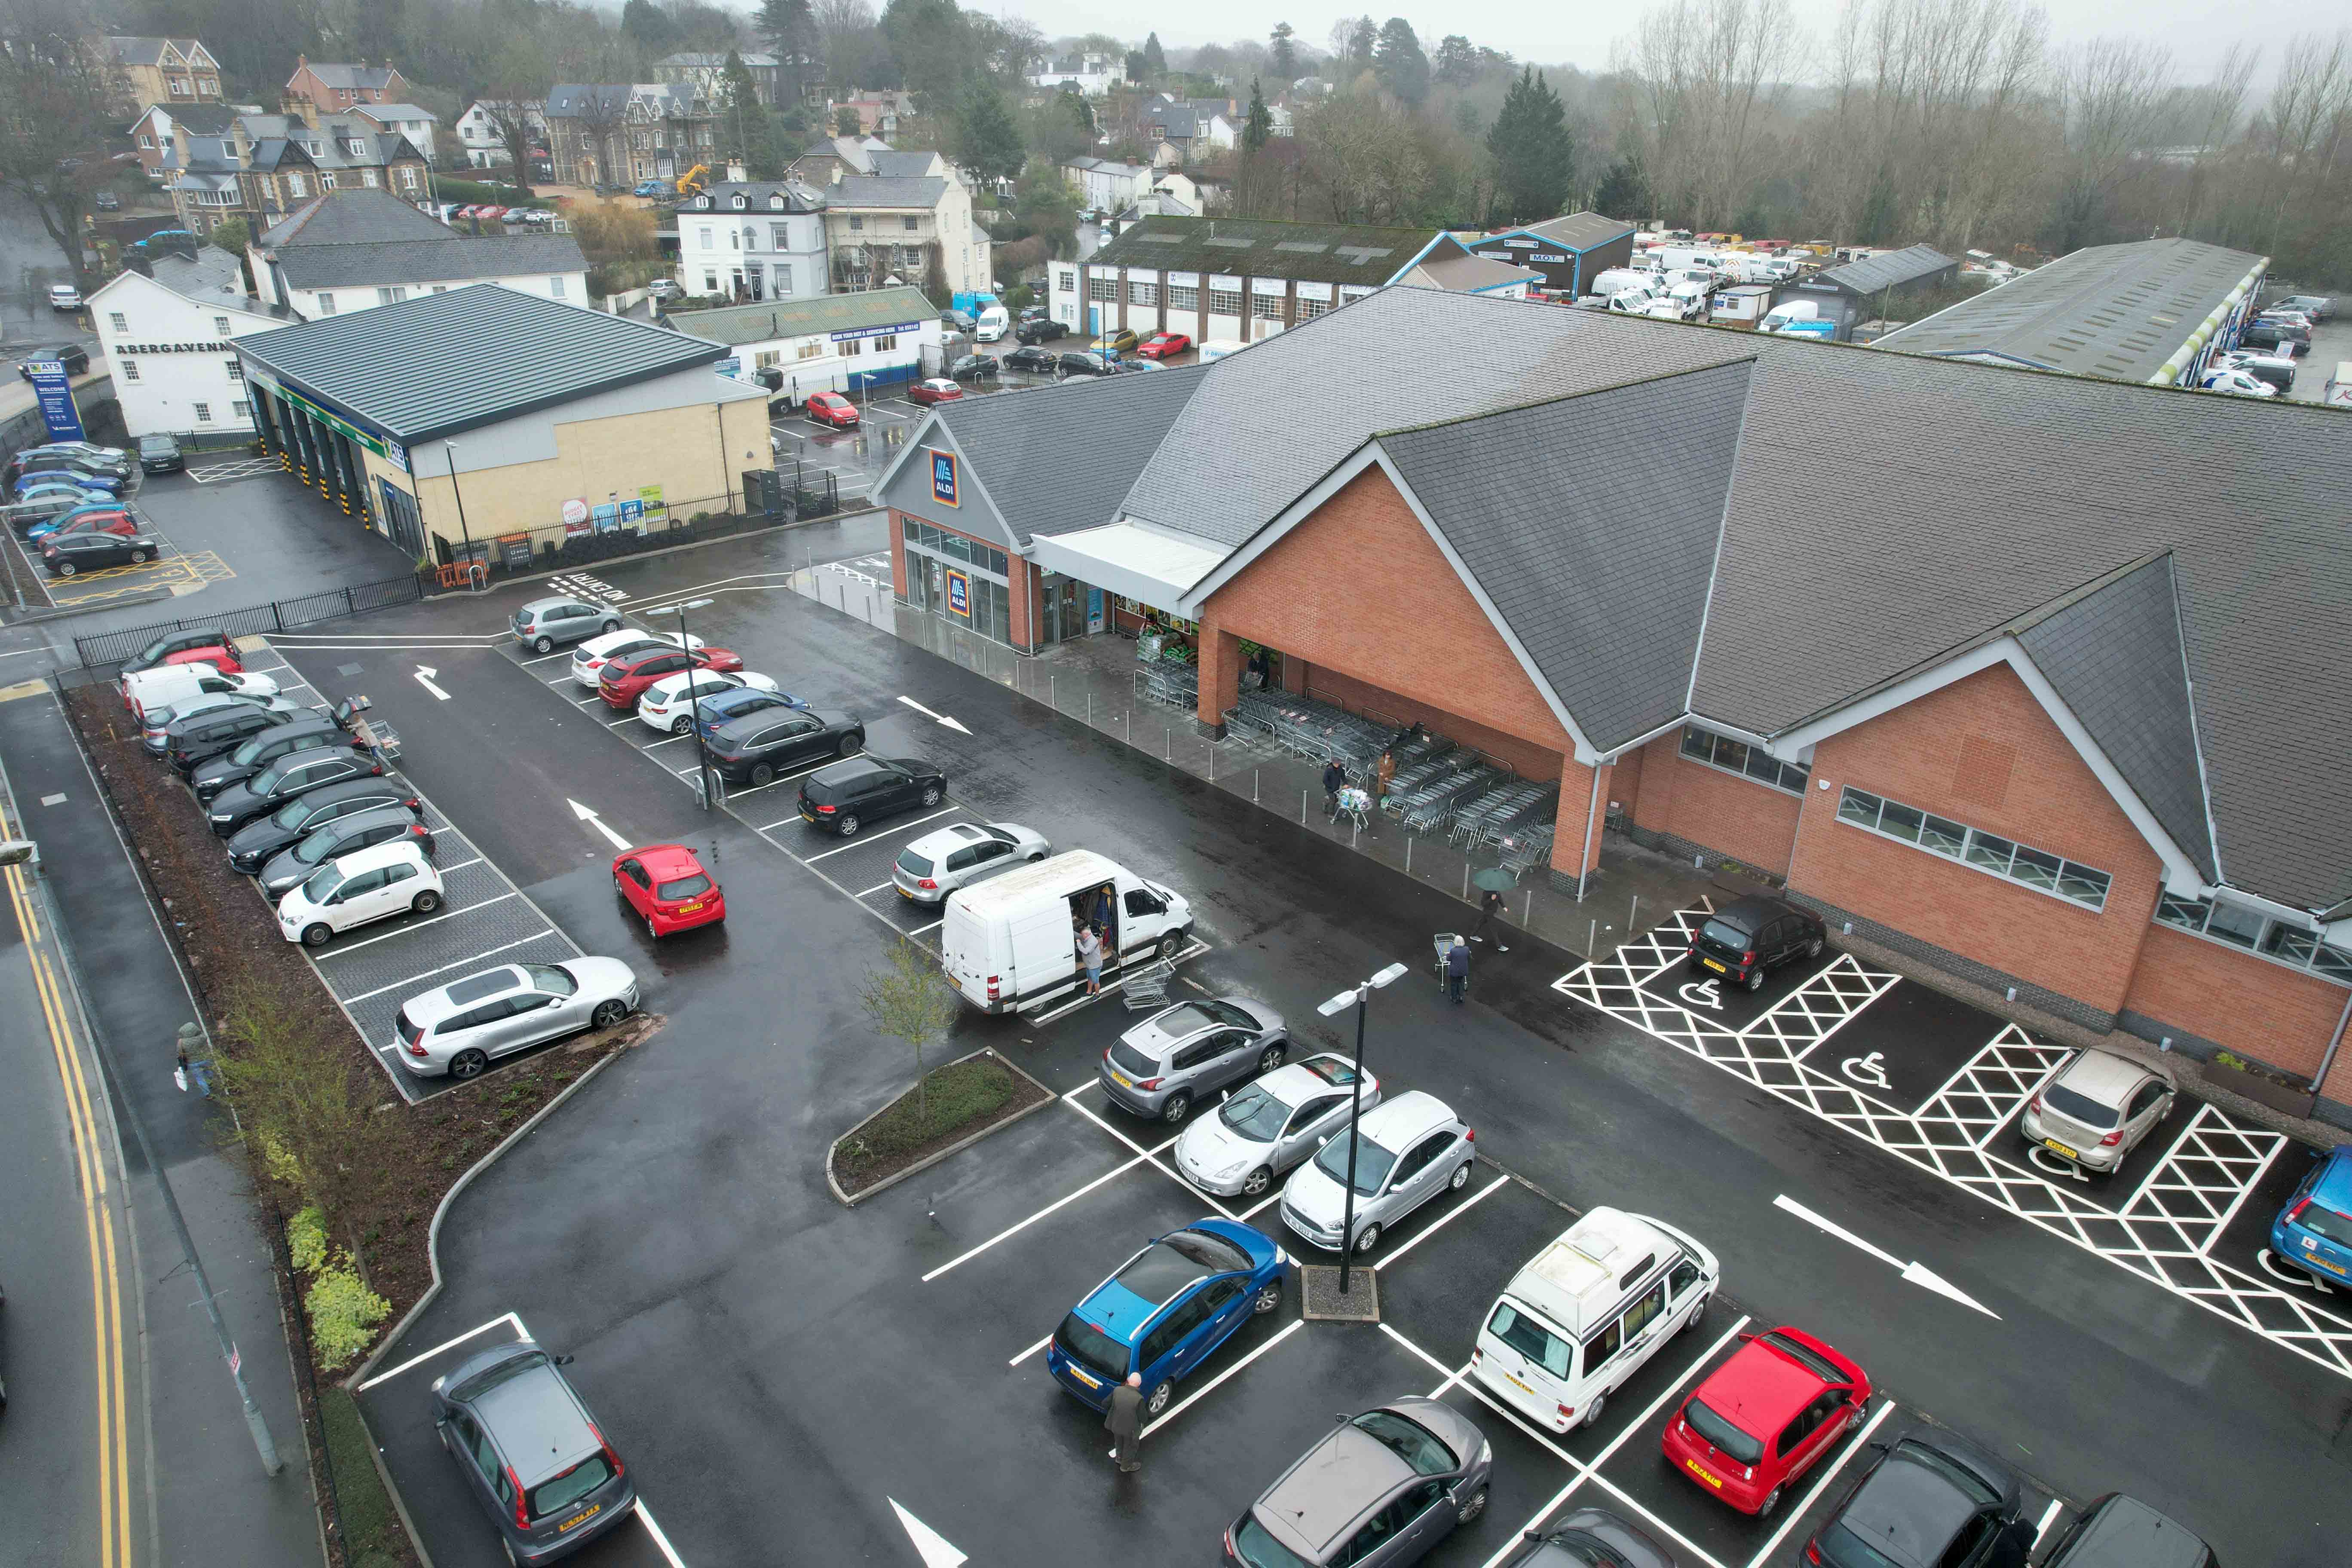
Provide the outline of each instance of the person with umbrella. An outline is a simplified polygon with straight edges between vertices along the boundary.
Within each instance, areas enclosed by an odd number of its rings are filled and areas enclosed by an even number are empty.
[[[1483,890],[1478,922],[1470,940],[1486,943],[1492,936],[1496,952],[1508,952],[1509,947],[1500,938],[1507,928],[1504,923],[1505,905],[1501,888],[1489,881],[1489,878],[1505,878],[1509,874],[1497,870],[1479,873],[1477,880]]]

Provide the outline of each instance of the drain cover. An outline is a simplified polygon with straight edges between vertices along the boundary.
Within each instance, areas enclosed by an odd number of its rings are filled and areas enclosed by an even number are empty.
[[[1307,1320],[1360,1322],[1378,1322],[1380,1316],[1378,1277],[1369,1266],[1359,1265],[1349,1268],[1349,1291],[1343,1295],[1339,1288],[1341,1271],[1338,1266],[1310,1265],[1300,1268],[1303,1297],[1302,1317]]]
[[[339,665],[336,671],[340,676],[346,677],[356,676],[363,672],[363,666],[356,663]]]

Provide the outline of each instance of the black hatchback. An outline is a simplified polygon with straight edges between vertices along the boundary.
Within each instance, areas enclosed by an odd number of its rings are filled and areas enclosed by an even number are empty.
[[[53,533],[41,540],[42,563],[52,576],[68,577],[110,566],[142,563],[156,558],[161,546],[153,537],[139,534],[127,536],[93,531],[86,532]]]
[[[1116,354],[1096,354],[1066,352],[1058,355],[1057,367],[1060,375],[1106,376],[1118,374],[1118,361]]]
[[[333,744],[354,744],[336,720],[313,714],[274,727],[269,732],[252,735],[226,752],[199,763],[190,770],[189,781],[200,802],[209,802],[229,787],[254,776],[277,760],[297,751]]]
[[[302,715],[268,707],[241,707],[210,710],[184,720],[174,720],[166,729],[166,755],[173,769],[186,778],[203,763],[230,750],[258,732],[292,722]]]
[[[966,383],[984,380],[992,382],[998,379],[1000,367],[996,358],[982,354],[969,354],[959,358],[950,366],[948,375],[958,383]]]
[[[368,752],[349,746],[339,734],[321,742],[301,745],[241,782],[220,791],[207,804],[207,816],[214,834],[226,840],[256,820],[278,812],[289,801],[324,788],[373,778],[383,773],[385,763]],[[379,794],[397,786],[382,785]]]
[[[1033,345],[1063,338],[1068,334],[1069,329],[1065,323],[1046,318],[1023,320],[1015,329],[1014,335],[1018,342],[1024,345]]]
[[[2113,1493],[2095,1500],[2059,1537],[2042,1568],[2216,1568],[2217,1560],[2209,1544],[2158,1510],[2126,1494]]]
[[[710,731],[707,744],[710,762],[722,776],[733,784],[764,786],[793,765],[832,756],[853,758],[864,746],[863,721],[851,715],[827,716],[813,710],[786,708],[763,708],[720,724]]]
[[[1719,975],[1753,992],[1761,988],[1768,972],[1795,958],[1818,956],[1826,940],[1824,922],[1811,913],[1778,899],[1758,897],[1738,900],[1708,917],[1691,941],[1687,956],[1690,968]]]
[[[1874,1442],[1880,1454],[1832,1517],[1811,1538],[1802,1561],[1832,1568],[1884,1568],[1887,1563],[1934,1563],[1939,1568],[2024,1568],[2036,1537],[2035,1522],[2025,1518],[2021,1483],[2007,1467],[1970,1445],[1942,1432],[1922,1429],[1891,1446]]]
[[[1054,351],[1034,346],[1018,347],[1003,356],[1000,363],[1005,368],[1034,374],[1052,374],[1057,367],[1059,357]]]
[[[808,824],[844,837],[854,837],[873,820],[907,810],[938,805],[947,792],[945,774],[922,760],[866,757],[853,758],[819,770],[803,782],[799,797],[800,814]]]
[[[241,874],[253,875],[274,855],[296,843],[315,828],[346,816],[397,805],[422,818],[423,804],[403,783],[378,777],[362,777],[328,784],[289,799],[262,819],[247,823],[227,837],[226,847],[232,868]]]

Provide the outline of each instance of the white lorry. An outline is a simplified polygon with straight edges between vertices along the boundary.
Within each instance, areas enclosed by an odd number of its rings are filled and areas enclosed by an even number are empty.
[[[1082,922],[1102,932],[1106,972],[1179,952],[1189,939],[1193,918],[1187,900],[1090,850],[1064,853],[949,895],[941,933],[941,964],[950,982],[969,1005],[986,1013],[1012,1012],[1084,984],[1076,952],[1076,931]]]

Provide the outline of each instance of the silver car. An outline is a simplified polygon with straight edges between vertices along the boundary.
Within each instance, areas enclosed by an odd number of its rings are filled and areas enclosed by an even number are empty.
[[[1185,1002],[1167,1008],[1130,1029],[1104,1052],[1097,1076],[1109,1100],[1136,1115],[1181,1125],[1199,1098],[1253,1072],[1267,1073],[1283,1065],[1288,1047],[1283,1017],[1263,1004],[1241,996]]]
[[[483,1071],[489,1059],[585,1028],[614,1026],[636,1009],[640,994],[633,972],[620,960],[585,956],[558,963],[507,965],[457,981],[405,1002],[395,1021],[394,1055],[416,1075],[471,1079]]]
[[[1244,1568],[1318,1568],[1344,1563],[1355,1568],[1402,1568],[1421,1559],[1457,1526],[1474,1522],[1485,1510],[1492,1467],[1491,1445],[1467,1418],[1442,1401],[1409,1396],[1341,1421],[1302,1456],[1225,1533],[1223,1562]]]
[[[1412,1089],[1385,1102],[1359,1120],[1360,1144],[1354,1161],[1353,1248],[1358,1255],[1371,1252],[1385,1231],[1442,1191],[1458,1191],[1467,1184],[1475,1160],[1474,1133],[1441,1101],[1424,1092]],[[1326,1142],[1312,1161],[1299,1168],[1286,1184],[1280,1209],[1289,1229],[1318,1247],[1338,1251],[1346,1208],[1349,1136],[1344,1130]]]
[[[1258,1196],[1271,1186],[1275,1178],[1313,1153],[1322,1140],[1346,1126],[1358,1069],[1346,1056],[1324,1053],[1276,1069],[1225,1097],[1214,1112],[1186,1127],[1173,1151],[1178,1172],[1192,1184],[1212,1194]],[[1381,1102],[1379,1080],[1366,1072],[1361,1088],[1361,1110],[1369,1111]]]
[[[2028,1104],[2021,1121],[2021,1134],[2029,1145],[2043,1148],[2093,1173],[2112,1174],[2134,1148],[2168,1115],[2177,1089],[2169,1071],[2094,1047],[2081,1052]]]
[[[476,1498],[494,1522],[509,1563],[545,1563],[564,1556],[627,1519],[638,1500],[625,1465],[560,1369],[573,1358],[550,1355],[534,1342],[520,1341],[474,1354],[430,1385],[436,1429]]]
[[[621,615],[611,606],[563,595],[534,600],[517,609],[510,625],[517,638],[538,654],[546,654],[562,645],[578,642],[587,637],[621,629],[624,624]]]
[[[893,883],[905,899],[924,905],[942,904],[950,894],[1013,867],[1046,858],[1053,852],[1048,839],[1033,830],[1015,823],[999,823],[980,826],[961,823],[920,837],[903,849],[893,866]]]

